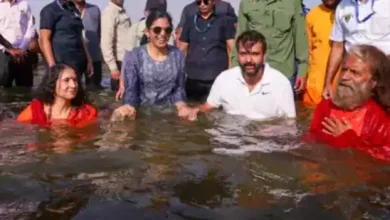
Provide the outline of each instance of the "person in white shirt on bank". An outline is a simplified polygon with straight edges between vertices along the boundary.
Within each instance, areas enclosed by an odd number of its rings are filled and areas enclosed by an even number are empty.
[[[239,67],[232,68],[223,72],[216,78],[206,102],[199,107],[193,109],[193,115],[188,119],[195,120],[198,112],[207,112],[222,107],[223,110],[229,114],[238,115],[243,115],[251,119],[258,120],[268,120],[278,118],[295,118],[296,114],[293,91],[290,83],[286,76],[277,70],[269,66],[265,61],[267,46],[264,36],[259,32],[251,30],[243,33],[236,39],[236,45],[238,53],[238,57]]]
[[[330,39],[332,43],[331,51],[329,55],[325,83],[324,91],[323,95],[325,99],[331,97],[332,83],[340,67],[345,51],[349,52],[349,48],[353,45],[372,45],[383,51],[386,55],[390,54],[390,0],[342,0],[336,10],[334,23]]]
[[[16,86],[20,86],[30,88],[33,86],[33,70],[31,61],[31,53],[29,50],[29,45],[33,40],[35,32],[35,25],[34,27],[32,12],[28,0],[0,0],[0,35],[2,36],[0,40],[0,86],[12,87],[15,80]]]

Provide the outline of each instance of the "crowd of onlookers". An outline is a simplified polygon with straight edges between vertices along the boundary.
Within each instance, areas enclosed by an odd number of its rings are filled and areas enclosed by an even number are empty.
[[[36,32],[33,18],[27,0],[0,0],[0,11],[7,12],[0,15],[0,82],[7,87],[12,86],[13,80],[19,86],[32,87],[32,62],[35,53],[41,53],[49,68],[37,90],[36,98],[18,117],[19,121],[48,125],[65,122],[75,126],[83,126],[95,120],[98,112],[87,100],[81,80],[85,76],[86,89],[101,89],[102,67],[103,62],[108,66],[111,78],[111,88],[116,94],[116,99],[123,99],[123,104],[112,113],[112,121],[136,117],[137,107],[159,105],[174,106],[181,118],[194,121],[200,113],[220,108],[229,114],[242,115],[254,120],[267,120],[275,118],[286,118],[290,126],[296,116],[295,100],[302,99],[306,106],[318,106],[315,111],[313,121],[305,140],[323,142],[338,147],[355,147],[381,159],[390,160],[390,121],[388,115],[390,108],[390,63],[386,55],[390,53],[390,3],[386,1],[364,0],[322,0],[322,3],[308,11],[303,7],[302,0],[241,0],[237,16],[229,2],[217,0],[195,0],[184,8],[178,27],[174,29],[166,0],[147,0],[144,10],[145,17],[133,25],[123,6],[124,0],[110,0],[101,15],[99,8],[82,0],[56,0],[41,9],[40,17],[39,38]],[[202,103],[196,106],[189,103]]]

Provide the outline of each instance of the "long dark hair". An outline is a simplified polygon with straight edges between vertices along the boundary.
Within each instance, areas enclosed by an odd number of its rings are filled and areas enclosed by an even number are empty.
[[[65,69],[73,69],[73,68],[64,64],[58,64],[53,67],[48,69],[43,78],[39,86],[35,92],[34,98],[39,100],[47,104],[53,104],[55,98],[55,94],[57,81],[60,77]],[[79,107],[89,102],[80,80],[80,77],[77,77],[78,85],[78,89],[75,98],[71,100],[71,105],[75,107]]]

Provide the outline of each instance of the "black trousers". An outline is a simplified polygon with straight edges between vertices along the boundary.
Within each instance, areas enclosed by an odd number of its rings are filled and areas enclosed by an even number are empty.
[[[1,71],[0,75],[5,76],[3,82],[3,86],[8,88],[12,87],[14,82],[16,86],[27,87],[33,87],[33,65],[35,54],[29,51],[28,50],[27,55],[23,61],[19,63],[15,62],[10,55],[0,51],[1,60],[0,58],[0,67]]]
[[[114,91],[118,91],[119,87],[119,80],[114,80],[116,79],[111,78],[110,85],[111,83],[111,90]],[[117,65],[119,69],[119,71],[121,71],[122,65],[122,61],[117,61]]]
[[[187,100],[193,102],[204,102],[206,101],[209,94],[214,81],[215,80],[209,81],[199,80],[191,79],[187,78],[186,83],[186,90]]]

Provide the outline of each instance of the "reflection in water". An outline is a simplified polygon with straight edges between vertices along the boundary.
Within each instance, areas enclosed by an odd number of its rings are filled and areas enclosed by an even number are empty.
[[[224,177],[217,176],[217,172],[214,170],[209,170],[206,176],[202,179],[197,181],[191,180],[186,181],[178,184],[174,187],[175,195],[179,198],[181,202],[199,207],[210,208],[215,208],[224,205],[224,200],[230,200],[232,196],[232,193],[229,188],[229,184]]]
[[[114,95],[105,91],[91,94],[92,101],[101,109],[100,119],[97,125],[78,130],[61,127],[49,130],[21,124],[13,120],[19,111],[27,105],[31,97],[17,90],[0,92],[0,219],[113,219],[165,219],[337,219],[389,219],[390,187],[388,181],[390,174],[388,165],[373,160],[366,155],[350,150],[340,150],[318,145],[308,145],[301,143],[299,137],[309,122],[310,111],[299,111],[298,124],[288,125],[281,121],[262,123],[250,121],[242,117],[230,116],[220,112],[203,115],[194,123],[180,120],[175,116],[174,109],[142,109],[137,120],[112,124],[108,121]]]

